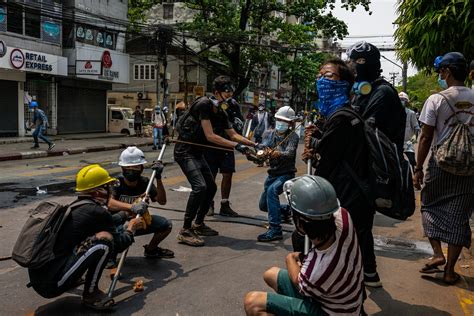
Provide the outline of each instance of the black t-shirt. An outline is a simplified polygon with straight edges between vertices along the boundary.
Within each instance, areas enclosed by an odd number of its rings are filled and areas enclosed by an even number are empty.
[[[135,187],[131,187],[126,184],[124,179],[121,175],[118,179],[120,181],[120,185],[113,188],[112,196],[116,200],[127,203],[132,204],[146,192],[146,189],[149,182],[148,178],[142,176],[138,181],[137,185]],[[149,195],[152,201],[156,201],[157,189],[153,183],[150,189]]]
[[[228,118],[232,125],[232,127],[238,134],[243,135],[244,119],[241,113],[238,103],[235,101],[231,102],[230,102],[229,106],[226,110],[226,112],[228,116]]]
[[[202,97],[194,102],[189,113],[199,121],[206,120],[210,120],[214,133],[220,136],[224,135],[226,129],[231,129],[232,125],[229,121],[227,113],[219,107],[216,107],[208,97]],[[206,148],[199,146],[181,143],[177,143],[174,150],[174,154],[180,156],[188,154],[195,156],[200,156]],[[199,127],[195,142],[201,144],[215,146],[215,144],[208,142],[201,127]]]

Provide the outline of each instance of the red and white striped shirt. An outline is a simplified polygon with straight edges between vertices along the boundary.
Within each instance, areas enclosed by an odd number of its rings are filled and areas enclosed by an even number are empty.
[[[363,272],[361,255],[357,238],[356,233],[349,214],[345,209],[342,208],[334,214],[336,226],[336,241],[328,248],[321,251],[313,248],[305,258],[302,265],[302,268],[298,277],[300,294],[310,297],[321,304],[322,309],[330,315],[359,315],[363,301]]]

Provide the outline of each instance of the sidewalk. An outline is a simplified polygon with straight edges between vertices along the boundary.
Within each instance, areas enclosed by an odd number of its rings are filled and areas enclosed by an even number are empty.
[[[31,149],[32,143],[32,137],[21,137],[0,139],[0,161],[12,160],[31,159],[43,157],[79,154],[87,152],[95,152],[120,149],[130,146],[144,146],[153,144],[153,140],[150,136],[141,138],[125,136],[121,134],[111,133],[95,133],[91,134],[78,134],[51,136],[50,139],[52,139],[56,145],[52,151],[47,151],[48,146],[44,143],[40,142],[40,149]]]

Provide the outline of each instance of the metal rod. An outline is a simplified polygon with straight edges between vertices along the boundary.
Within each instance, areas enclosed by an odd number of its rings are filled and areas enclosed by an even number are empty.
[[[309,252],[310,248],[310,240],[308,236],[306,235],[305,234],[304,247],[304,253],[306,256]],[[312,175],[312,163],[311,159],[308,159],[307,164],[307,173],[308,175]]]
[[[109,288],[108,294],[107,294],[109,298],[112,298],[113,292],[115,288],[122,268],[129,249],[128,247],[121,255],[121,257],[115,274],[111,284]],[[156,171],[154,169],[153,171],[152,176],[151,176],[146,189],[145,194],[142,200],[145,201],[151,189],[154,179],[156,175]],[[160,152],[157,160],[160,161],[162,160],[166,147],[166,144],[164,144]],[[141,216],[137,214],[138,215],[134,218],[138,218]]]
[[[171,142],[176,143],[181,143],[185,144],[194,145],[196,146],[210,148],[219,150],[230,151],[234,151],[233,149],[220,147],[215,146],[207,145],[196,143],[179,140],[171,140]]]

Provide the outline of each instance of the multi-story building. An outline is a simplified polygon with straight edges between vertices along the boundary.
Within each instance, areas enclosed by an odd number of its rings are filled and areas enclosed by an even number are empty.
[[[112,83],[129,83],[129,65],[128,56],[125,52],[125,32],[127,25],[127,0],[0,0],[0,90],[2,110],[3,114],[0,118],[0,136],[22,136],[28,133],[28,129],[31,119],[31,114],[28,110],[28,105],[34,98],[49,117],[49,134],[84,132],[105,132],[107,128],[107,90],[111,89]]]
[[[57,129],[56,116],[58,104],[57,95],[58,80],[67,76],[67,59],[62,56],[61,36],[63,15],[61,1],[24,1],[2,0],[0,4],[0,90],[2,115],[0,115],[0,136],[23,136],[27,131],[31,118],[31,114],[28,110],[28,105],[32,98],[36,99],[49,118],[51,131]]]

